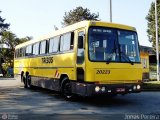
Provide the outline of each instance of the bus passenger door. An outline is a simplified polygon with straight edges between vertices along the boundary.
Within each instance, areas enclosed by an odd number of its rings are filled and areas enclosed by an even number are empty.
[[[77,71],[76,69],[77,73],[76,71],[77,77],[77,81],[79,82],[83,82],[84,80],[85,67],[84,63],[85,59],[84,61],[85,57],[84,59],[84,52],[85,54],[84,49],[85,38],[85,34],[84,30],[80,30],[79,32],[78,30],[78,37],[77,35],[78,39],[77,45],[78,43],[77,48],[77,62],[76,60]]]

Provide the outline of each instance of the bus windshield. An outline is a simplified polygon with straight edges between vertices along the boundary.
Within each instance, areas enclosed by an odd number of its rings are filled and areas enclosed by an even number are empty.
[[[138,45],[138,41],[136,32],[132,31],[116,29],[107,28],[103,27],[90,27],[89,32],[89,41],[88,39],[89,45],[89,58],[91,61],[114,62],[128,62],[133,63],[140,62],[139,50]]]

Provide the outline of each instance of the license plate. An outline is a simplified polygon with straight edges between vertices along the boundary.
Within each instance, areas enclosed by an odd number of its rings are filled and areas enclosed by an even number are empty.
[[[125,88],[117,88],[116,91],[119,92],[125,92]]]

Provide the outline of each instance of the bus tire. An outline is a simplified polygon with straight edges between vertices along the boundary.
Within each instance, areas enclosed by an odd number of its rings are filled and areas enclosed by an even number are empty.
[[[26,75],[26,84],[27,88],[31,88],[32,87],[31,82],[31,76],[30,75]]]
[[[66,77],[64,78],[63,79],[61,85],[61,89],[62,95],[66,98],[64,99],[71,100],[75,97],[74,96],[72,93],[72,87],[70,82],[68,78]]]
[[[25,77],[23,75],[22,80],[23,78],[24,88],[27,88],[27,82]]]
[[[24,72],[22,70],[21,75],[21,82],[25,82],[23,80]]]

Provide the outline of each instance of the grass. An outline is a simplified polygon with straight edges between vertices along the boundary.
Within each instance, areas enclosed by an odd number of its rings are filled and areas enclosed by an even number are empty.
[[[144,82],[144,84],[153,85],[160,85],[160,81],[151,81],[147,82]]]
[[[149,70],[152,71],[156,71],[157,69],[157,68],[156,64],[150,64],[149,66]]]
[[[149,82],[144,82],[142,87],[144,91],[145,90],[160,90],[160,81],[151,81]]]

